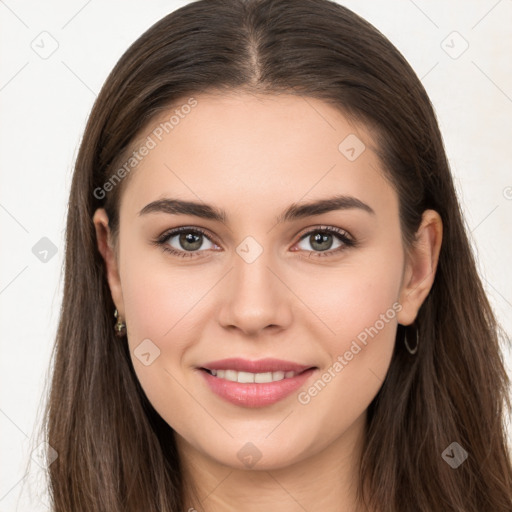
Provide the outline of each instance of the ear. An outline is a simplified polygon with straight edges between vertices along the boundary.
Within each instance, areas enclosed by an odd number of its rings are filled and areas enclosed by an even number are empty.
[[[109,226],[109,220],[105,210],[100,208],[95,211],[93,218],[93,222],[95,227],[98,249],[104,260],[107,274],[107,278],[113,301],[122,319],[125,316],[123,298],[116,252],[112,240],[112,235]]]
[[[398,324],[409,325],[413,323],[421,306],[426,298],[433,284],[437,267],[442,240],[443,228],[440,215],[435,210],[424,210],[422,217],[422,221],[416,235],[416,240],[412,245],[407,256],[403,279],[400,291],[399,302],[403,306],[397,316]]]

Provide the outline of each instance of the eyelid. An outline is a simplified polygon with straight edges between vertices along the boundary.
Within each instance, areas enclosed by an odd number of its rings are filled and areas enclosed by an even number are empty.
[[[299,239],[301,240],[307,235],[313,232],[321,231],[326,232],[335,233],[339,235],[345,236],[355,243],[354,237],[346,230],[342,228],[339,228],[335,226],[327,225],[315,225],[317,226],[308,227],[298,235]]]

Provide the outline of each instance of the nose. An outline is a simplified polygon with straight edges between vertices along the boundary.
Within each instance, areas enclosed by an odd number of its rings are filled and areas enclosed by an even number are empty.
[[[280,330],[288,327],[292,319],[291,301],[293,294],[286,285],[286,281],[277,269],[276,262],[272,260],[271,251],[264,250],[255,261],[249,262],[234,253],[233,268],[229,274],[223,288],[222,303],[219,314],[219,322],[223,327],[231,330],[236,329],[249,336],[254,336],[270,330]]]

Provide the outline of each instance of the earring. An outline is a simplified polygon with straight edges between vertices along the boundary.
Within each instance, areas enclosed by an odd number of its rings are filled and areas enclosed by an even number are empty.
[[[405,329],[404,330],[404,343],[407,350],[411,355],[413,355],[417,352],[419,343],[419,339],[418,328],[416,328],[416,344],[414,348],[412,350],[410,347],[407,341],[407,337]]]
[[[117,321],[114,327],[115,331],[115,335],[118,337],[122,337],[126,335],[126,323],[122,321],[118,318],[119,315],[117,309],[115,309],[114,315],[117,320]]]

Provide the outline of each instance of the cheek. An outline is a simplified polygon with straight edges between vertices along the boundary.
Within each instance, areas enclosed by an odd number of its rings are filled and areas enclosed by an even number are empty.
[[[340,434],[350,428],[354,421],[362,415],[375,397],[381,387],[389,368],[395,343],[397,316],[400,306],[396,300],[396,288],[393,281],[381,281],[373,285],[359,288],[359,294],[342,293],[337,304],[332,305],[332,315],[329,320],[336,334],[331,336],[327,333],[321,339],[322,350],[329,354],[329,359],[309,386],[300,390],[297,399],[304,423],[305,436],[310,436],[309,442],[318,449],[319,438],[322,446],[326,446]]]
[[[179,267],[176,263],[170,264],[165,255],[160,253],[161,249],[152,246],[144,247],[141,241],[136,240],[127,233],[124,244],[121,248],[121,278],[126,319],[131,346],[149,337],[160,345],[164,339],[172,342],[173,350],[180,352],[182,337],[177,335],[196,317],[201,308],[201,299],[214,283],[212,273],[206,275],[196,267],[190,266]]]
[[[347,419],[353,419],[363,413],[380,388],[390,364],[395,342],[397,319],[401,306],[398,302],[403,263],[400,246],[367,250],[363,257],[351,264],[325,273],[325,277],[317,274],[316,278],[303,281],[305,287],[300,293],[305,294],[307,290],[308,305],[322,321],[322,325],[312,334],[329,358],[314,385],[304,391],[298,402],[313,409],[321,416],[328,410],[329,415],[323,418],[327,432],[331,428],[336,429],[337,422]]]
[[[295,289],[297,293],[324,324],[326,335],[330,330],[332,337],[327,335],[323,338],[333,345],[329,353],[342,350],[362,332],[361,338],[364,338],[364,332],[376,324],[379,331],[388,332],[393,328],[388,325],[396,322],[396,313],[400,306],[398,300],[403,268],[403,263],[400,248],[388,247],[376,247],[372,250],[365,250],[360,256],[355,254],[337,267],[319,267],[309,272],[304,272],[302,277],[295,276],[294,281],[297,285]],[[382,316],[386,317],[383,325]]]
[[[187,424],[182,413],[190,409],[190,396],[186,391],[191,384],[184,377],[181,366],[184,354],[199,337],[191,334],[194,325],[199,325],[197,317],[205,290],[192,285],[189,272],[171,272],[168,265],[149,264],[142,251],[131,250],[127,244],[124,254],[129,254],[121,264],[121,277],[131,359],[138,381],[151,404],[173,428],[184,429]]]

